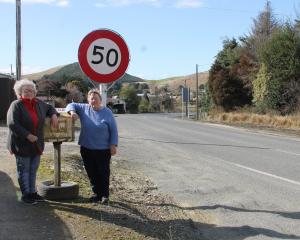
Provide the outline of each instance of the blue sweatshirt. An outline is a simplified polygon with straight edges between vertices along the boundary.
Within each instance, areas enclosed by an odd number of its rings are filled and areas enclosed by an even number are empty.
[[[118,145],[118,132],[116,122],[111,110],[105,107],[97,111],[93,110],[93,109],[89,104],[73,103],[69,103],[66,108],[66,112],[73,111],[77,113],[80,118],[81,125],[81,129],[78,144],[89,149],[93,150],[97,150],[110,149],[110,145]]]

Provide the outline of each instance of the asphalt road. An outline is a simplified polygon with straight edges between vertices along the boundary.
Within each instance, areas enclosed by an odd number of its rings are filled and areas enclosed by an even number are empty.
[[[173,196],[186,211],[200,211],[211,219],[212,225],[208,226],[204,225],[202,229],[203,236],[209,239],[225,239],[229,240],[248,239],[300,239],[300,138],[260,132],[213,124],[182,120],[165,114],[145,114],[131,115],[117,115],[117,119],[120,135],[119,153],[137,168],[141,170],[155,182],[161,190]]]

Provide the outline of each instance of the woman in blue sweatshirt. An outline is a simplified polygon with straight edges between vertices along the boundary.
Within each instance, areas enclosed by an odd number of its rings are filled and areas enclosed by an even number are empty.
[[[118,139],[118,132],[115,119],[110,109],[106,107],[101,106],[101,95],[97,89],[93,89],[88,92],[88,104],[74,103],[68,104],[66,110],[71,115],[73,120],[77,120],[79,117],[81,124],[81,129],[79,139],[80,151],[84,164],[94,195],[90,197],[90,202],[100,202],[104,204],[108,204],[109,198],[110,159],[112,155],[115,155],[117,151]]]

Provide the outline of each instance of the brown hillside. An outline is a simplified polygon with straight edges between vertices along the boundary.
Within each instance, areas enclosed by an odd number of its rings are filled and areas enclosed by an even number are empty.
[[[184,86],[186,79],[186,83],[187,87],[191,88],[192,92],[196,90],[196,74],[192,74],[192,75],[177,77],[169,78],[161,80],[155,81],[147,81],[147,82],[152,90],[155,86],[160,88],[161,87],[168,86],[168,89],[173,92],[179,91],[178,90],[180,85]],[[208,72],[200,72],[202,73],[198,73],[198,85],[204,84],[207,83],[209,74]]]
[[[64,66],[63,64],[62,66],[60,66],[54,67],[44,71],[36,73],[24,75],[23,74],[22,78],[26,78],[32,80],[40,80],[44,75],[48,75],[52,74],[56,72]]]

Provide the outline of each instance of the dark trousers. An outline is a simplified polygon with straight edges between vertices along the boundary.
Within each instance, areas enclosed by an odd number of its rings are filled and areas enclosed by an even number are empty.
[[[102,150],[94,150],[88,149],[84,147],[81,147],[80,150],[81,155],[83,160],[84,166],[90,181],[91,186],[94,193],[99,197],[109,197],[109,189],[110,167],[110,162],[111,156],[110,149]]]

